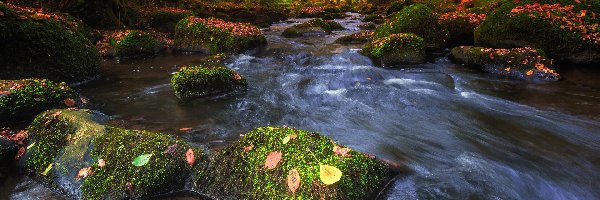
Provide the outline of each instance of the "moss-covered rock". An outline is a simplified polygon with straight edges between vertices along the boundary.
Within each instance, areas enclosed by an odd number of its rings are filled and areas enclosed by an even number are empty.
[[[384,16],[377,14],[372,14],[365,16],[362,20],[362,22],[374,22],[375,20],[379,20],[384,19]]]
[[[404,65],[422,64],[426,61],[425,46],[425,42],[423,38],[411,33],[402,33],[398,34],[393,34],[387,37],[377,39],[370,42],[364,47],[361,53],[371,58],[375,62],[383,67],[390,67]]]
[[[42,77],[57,81],[64,81],[75,82],[91,79],[99,74],[100,58],[97,50],[87,37],[82,25],[77,21],[59,14],[49,13],[16,7],[5,3],[0,2],[0,37],[0,72],[0,79],[12,79]]]
[[[190,100],[196,98],[224,94],[246,89],[247,85],[246,79],[234,71],[222,66],[188,66],[182,68],[176,73],[175,73],[171,79],[171,85],[177,97],[182,100]]]
[[[4,167],[13,160],[17,151],[17,147],[13,142],[8,140],[5,138],[0,136],[0,167]]]
[[[28,128],[30,136],[31,146],[26,155],[25,166],[40,178],[73,198],[84,199],[117,199],[132,198],[137,199],[170,192],[176,190],[182,190],[193,169],[186,159],[186,153],[190,147],[186,142],[174,139],[168,135],[144,131],[127,130],[100,125],[108,119],[103,115],[82,110],[77,111],[69,110],[52,110],[39,115]],[[193,166],[203,168],[206,159],[202,150],[193,149],[195,161]],[[152,154],[147,163],[137,167],[132,163],[135,158],[143,154]]]
[[[121,40],[117,42],[115,46],[116,50],[116,55],[122,57],[152,56],[157,54],[161,49],[161,45],[159,41],[150,34],[142,31],[134,30],[128,32]]]
[[[49,80],[31,79],[25,79],[23,80],[0,80],[0,118],[1,124],[6,123],[16,122],[33,118],[36,115],[48,109],[57,108],[65,108],[71,102],[65,102],[70,100],[74,104],[79,100],[78,95],[64,83],[55,83]]]
[[[593,16],[583,14],[581,13],[593,12],[598,13],[600,6],[600,2],[596,1],[589,1],[585,3],[578,4],[573,1],[556,1],[541,2],[549,4],[541,4],[535,1],[521,1],[520,3],[508,2],[505,3],[497,9],[482,22],[475,32],[475,41],[476,45],[498,48],[528,47],[535,47],[543,50],[551,57],[561,61],[576,63],[596,63],[600,62],[600,29],[597,28],[598,20]],[[561,4],[550,4],[557,2]]]
[[[282,36],[290,38],[297,37],[312,35],[322,35],[329,34],[333,31],[340,30],[344,30],[344,27],[340,24],[334,21],[328,20],[323,20],[319,18],[316,18],[301,24],[295,25],[291,27],[286,29],[282,34]]]
[[[361,30],[375,30],[377,28],[377,24],[373,23],[367,23],[363,24],[356,26]]]
[[[430,8],[424,5],[418,4],[414,4],[403,9],[392,16],[387,22],[376,29],[372,40],[377,40],[398,33],[413,33],[421,37],[425,40],[425,45],[428,50],[433,50],[437,51],[442,50],[446,47],[446,40],[448,37],[448,30],[444,29],[438,22],[438,18]]]
[[[187,17],[195,15],[192,11],[187,10],[178,8],[167,7],[163,7],[152,11],[149,14],[150,22],[150,26],[155,29],[162,32],[174,33],[176,25],[179,21]]]
[[[486,15],[484,14],[479,14],[457,11],[459,12],[453,12],[441,14],[439,17],[439,22],[443,28],[449,31],[449,37],[447,41],[449,47],[454,47],[464,45],[474,45],[474,34],[475,30],[484,19],[485,19]]]
[[[232,52],[237,53],[266,45],[266,38],[260,29],[252,25],[244,23],[237,23],[229,22],[214,18],[203,19],[191,16],[184,19],[178,22],[175,31],[175,40],[174,44],[175,48],[186,51],[198,51],[211,54],[222,52]]]
[[[247,199],[371,199],[375,197],[389,180],[393,172],[389,170],[388,166],[359,152],[351,150],[343,154],[345,147],[334,142],[318,133],[304,131],[291,128],[263,127],[247,133],[237,142],[217,152],[207,171],[210,172],[209,176],[200,176],[196,181],[199,191],[218,198]],[[320,165],[327,165],[335,167],[341,171],[341,178],[335,183],[328,185],[321,181]],[[299,175],[299,186],[294,194],[288,187],[288,175],[291,170],[296,170]],[[271,169],[265,167],[267,156],[272,152],[281,153],[281,160]],[[334,153],[336,146],[340,148],[338,154]]]
[[[542,51],[530,48],[495,49],[489,48],[466,46],[452,48],[451,55],[454,60],[467,65],[478,67],[489,73],[511,78],[533,80],[549,80],[554,81],[560,78],[559,74],[555,71],[551,60],[547,59],[545,55]]]
[[[335,43],[342,44],[361,44],[368,43],[373,33],[374,32],[368,31],[364,31],[366,32],[358,32],[350,35],[344,36],[341,37],[335,40]]]

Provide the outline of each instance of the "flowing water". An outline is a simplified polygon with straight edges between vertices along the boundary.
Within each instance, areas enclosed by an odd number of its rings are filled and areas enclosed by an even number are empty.
[[[371,61],[358,53],[360,46],[352,46],[333,44],[336,38],[356,32],[359,20],[348,18],[340,21],[348,30],[332,34],[290,39],[281,37],[281,32],[294,23],[279,23],[265,31],[269,45],[265,48],[235,57],[226,65],[248,78],[249,86],[247,93],[216,99],[206,99],[184,104],[177,101],[169,84],[170,76],[181,66],[200,63],[202,55],[167,55],[152,59],[133,61],[105,61],[102,79],[76,89],[92,101],[94,108],[114,117],[113,123],[130,128],[152,130],[172,133],[188,141],[218,147],[238,139],[239,135],[260,126],[283,125],[319,132],[356,150],[376,155],[380,158],[403,164],[410,170],[397,178],[383,198],[395,199],[600,199],[600,90],[599,71],[588,68],[563,70],[564,81],[537,83],[500,79],[463,66],[453,64],[443,57],[426,64],[398,69],[386,69],[374,67]],[[25,193],[38,190],[28,190],[11,195],[20,198]],[[185,133],[177,130],[185,127],[194,129]]]

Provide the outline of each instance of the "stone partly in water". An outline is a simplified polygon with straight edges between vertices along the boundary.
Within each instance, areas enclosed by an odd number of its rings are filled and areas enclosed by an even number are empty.
[[[151,56],[156,55],[161,49],[161,45],[159,41],[150,34],[142,31],[135,30],[131,31],[128,31],[122,39],[116,43],[115,47],[116,49],[116,55],[122,57],[128,57]]]
[[[100,57],[98,51],[87,37],[89,36],[84,29],[84,25],[79,21],[62,14],[50,13],[17,7],[0,2],[0,13],[2,13],[0,24],[0,67],[0,79],[14,79],[38,77],[59,81],[77,82],[91,79],[99,74],[100,66]]]
[[[361,51],[361,53],[371,58],[375,63],[384,67],[391,67],[405,65],[412,65],[425,63],[426,59],[424,39],[412,33],[402,33],[398,34],[393,34],[389,36],[370,41]]]
[[[215,153],[213,161],[204,176],[196,176],[197,190],[218,198],[249,199],[372,199],[378,194],[394,174],[387,165],[359,152],[354,151],[342,145],[337,144],[330,139],[318,133],[282,127],[262,127],[248,133],[235,143]],[[329,177],[335,174],[335,169],[339,169],[339,179]],[[324,174],[323,169],[328,169]]]
[[[324,35],[329,34],[333,31],[340,30],[344,30],[344,27],[340,24],[334,21],[328,20],[324,20],[317,18],[291,27],[286,29],[282,34],[282,36],[290,38],[306,36],[313,35]]]
[[[530,48],[495,49],[489,48],[466,46],[452,48],[451,56],[454,60],[467,65],[479,67],[486,72],[502,76],[510,77],[518,79],[541,80],[550,80],[552,81],[560,79],[560,75],[555,71],[551,60],[546,58],[545,54],[542,51]]]
[[[173,88],[177,97],[181,100],[190,100],[196,98],[225,94],[241,90],[245,90],[247,86],[247,82],[246,79],[236,72],[225,67],[221,66],[188,66],[182,68],[176,73],[173,76],[171,80],[171,85]]]
[[[4,123],[11,123],[18,122],[32,118],[36,115],[47,109],[73,107],[80,101],[76,92],[75,92],[64,83],[55,83],[51,81],[43,79],[25,79],[23,80],[0,80],[0,126]]]
[[[584,14],[592,12],[599,13],[599,3],[576,3],[576,1],[561,1],[562,4],[549,4],[531,3],[531,1],[521,1],[520,3],[506,2],[486,18],[477,29],[475,33],[475,45],[481,46],[499,48],[532,47],[542,49],[552,58],[558,61],[565,62],[586,64],[593,63],[600,63],[600,29],[598,29],[598,21],[593,14]]]
[[[374,32],[369,31],[365,31],[363,32],[358,32],[350,35],[339,37],[341,38],[336,39],[335,43],[342,44],[361,44],[368,43],[373,33]]]
[[[214,18],[201,18],[190,16],[178,22],[175,31],[175,39],[174,44],[175,48],[184,51],[192,51],[201,52],[209,54],[213,54],[223,52],[228,52],[239,53],[262,46],[266,45],[266,38],[259,28],[250,24],[229,22]]]

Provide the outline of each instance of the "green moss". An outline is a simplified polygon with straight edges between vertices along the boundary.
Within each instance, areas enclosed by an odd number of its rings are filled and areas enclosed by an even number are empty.
[[[66,98],[76,99],[78,95],[64,83],[55,83],[49,80],[31,79],[26,79],[24,80],[10,81],[4,80],[0,80],[0,91],[4,91],[8,94],[0,95],[0,121],[7,122],[16,122],[20,120],[30,119],[41,112],[53,108],[62,108],[66,107],[64,101]]]
[[[363,22],[372,22],[378,19],[382,19],[385,18],[381,15],[377,14],[372,14],[365,16],[362,21]]]
[[[392,2],[388,8],[387,7],[386,14],[388,15],[392,15],[392,14],[401,10],[406,6],[404,2]]]
[[[171,79],[171,84],[177,97],[183,100],[187,100],[195,98],[221,94],[233,92],[237,90],[244,89],[247,87],[246,79],[234,71],[222,66],[189,66],[180,69]]]
[[[256,27],[249,24],[228,22],[214,18],[205,19],[193,17],[188,17],[178,22],[175,31],[175,46],[180,49],[195,51],[205,51],[208,53],[231,52],[238,53],[261,46],[266,45],[266,39],[263,33]]]
[[[323,20],[319,18],[316,18],[301,24],[295,25],[291,27],[286,29],[282,34],[282,36],[287,37],[299,37],[309,33],[319,32],[323,32],[329,35],[333,31],[346,29],[340,24],[334,21],[330,20]]]
[[[184,141],[172,139],[169,135],[144,131],[125,130],[112,127],[107,127],[104,134],[92,140],[95,146],[91,153],[94,158],[105,160],[105,167],[98,167],[97,163],[93,164],[94,173],[85,179],[81,188],[84,199],[116,199],[131,198],[136,199],[149,196],[167,193],[174,190],[183,188],[186,180],[190,176],[192,169],[186,162],[186,151],[190,148]],[[134,158],[143,154],[152,154],[150,160],[146,165],[138,167],[132,164]],[[198,158],[196,164],[201,166],[203,156],[202,151],[196,150],[194,155]],[[132,185],[128,191],[128,183]]]
[[[70,20],[66,17],[52,13],[35,14],[26,10],[0,2],[0,12],[4,13],[0,22],[0,62],[1,78],[7,79],[41,77],[48,78],[54,80],[74,82],[87,80],[98,75],[99,71],[99,53],[84,33],[83,26],[78,26],[76,22]]]
[[[419,64],[425,62],[425,42],[423,38],[411,33],[401,33],[399,34],[393,34],[389,36],[375,40],[373,40],[364,47],[361,53],[371,58],[376,62],[384,66],[404,65],[411,64]]]
[[[374,40],[380,39],[396,33],[413,33],[421,37],[425,40],[425,45],[427,49],[436,50],[440,50],[446,47],[446,39],[448,36],[448,31],[443,28],[438,22],[438,18],[431,9],[424,5],[417,4],[406,7],[392,16],[386,23],[377,28],[373,36]]]
[[[343,36],[335,40],[335,43],[342,44],[363,44],[369,42],[372,34],[372,32],[358,32],[351,35]]]
[[[349,151],[350,157],[345,157],[334,154],[333,147],[336,145],[344,148],[318,133],[288,128],[262,127],[248,133],[242,137],[239,141],[217,153],[209,169],[212,174],[196,180],[199,190],[217,197],[239,199],[365,199],[374,198],[387,182],[391,174],[388,167],[380,162],[356,151]],[[326,185],[320,181],[319,168],[320,164],[334,166],[341,170],[343,174],[339,182],[330,185]],[[294,194],[290,192],[286,183],[288,172],[295,168],[299,173],[301,181],[300,186]],[[264,168],[266,157],[272,151],[282,152],[282,158],[275,168],[270,170]],[[283,143],[283,139],[289,136],[296,136],[286,144]],[[245,152],[244,147],[254,147],[250,150]]]
[[[142,56],[155,55],[160,47],[160,42],[151,35],[145,32],[139,31],[131,31],[120,41],[116,45],[116,52],[118,56],[136,56],[140,55]]]

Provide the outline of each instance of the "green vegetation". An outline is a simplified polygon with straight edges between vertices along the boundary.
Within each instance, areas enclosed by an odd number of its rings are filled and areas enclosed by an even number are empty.
[[[9,79],[40,77],[47,78],[56,81],[63,81],[74,82],[87,80],[99,75],[99,53],[89,39],[80,23],[62,15],[29,10],[16,7],[0,2],[0,13],[3,13],[0,22],[0,67],[1,74],[0,78]]]
[[[387,67],[398,65],[403,65],[420,64],[425,62],[426,55],[425,54],[425,42],[423,38],[411,33],[402,33],[398,34],[393,34],[388,37],[381,38],[376,40],[373,40],[364,47],[361,53],[373,59],[378,64]]]
[[[151,35],[145,32],[135,30],[130,32],[121,40],[116,44],[116,54],[119,56],[129,57],[130,56],[147,56],[154,55],[160,50],[161,46],[158,40]]]
[[[70,99],[77,100],[78,95],[64,83],[55,83],[51,81],[43,79],[27,79],[14,81],[6,80],[0,80],[0,121],[5,122],[17,122],[21,120],[31,119],[36,115],[48,109],[57,108],[66,108],[65,100]]]
[[[237,142],[216,153],[214,161],[209,168],[210,176],[203,176],[195,181],[200,191],[220,198],[249,199],[365,199],[374,198],[391,177],[392,173],[386,165],[361,153],[351,150],[344,155],[334,153],[334,147],[346,148],[319,134],[291,128],[263,127],[247,133]],[[324,184],[320,179],[320,164],[334,166],[342,172],[342,178],[336,183],[329,185]],[[286,183],[289,172],[293,169],[298,170],[300,179],[299,187],[293,194]],[[283,156],[273,169],[265,169],[265,165],[268,154],[275,151],[280,152]]]
[[[222,66],[188,66],[180,69],[171,79],[171,84],[177,97],[182,100],[188,100],[196,98],[229,93],[239,90],[244,90],[247,86],[246,79],[234,71]]]
[[[300,37],[306,34],[317,33],[329,34],[333,31],[346,29],[340,24],[334,21],[328,20],[323,20],[318,18],[306,22],[301,24],[295,25],[287,29],[281,34],[285,37]]]
[[[387,22],[376,29],[373,36],[373,40],[381,39],[397,33],[413,33],[421,37],[425,40],[425,45],[428,50],[443,50],[446,46],[446,39],[448,36],[448,31],[441,26],[438,22],[438,16],[435,15],[431,9],[426,6],[420,4],[417,4],[406,7],[392,16]]]
[[[342,44],[361,44],[368,43],[370,40],[371,35],[372,37],[372,32],[368,31],[370,32],[358,32],[351,35],[343,36],[337,39],[336,39],[335,43]]]

